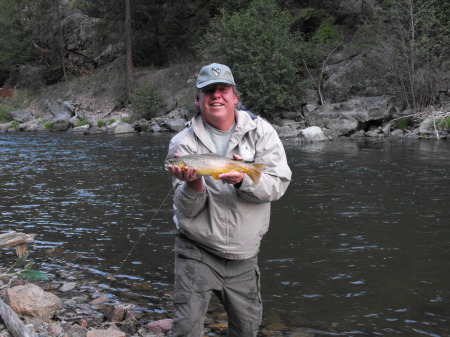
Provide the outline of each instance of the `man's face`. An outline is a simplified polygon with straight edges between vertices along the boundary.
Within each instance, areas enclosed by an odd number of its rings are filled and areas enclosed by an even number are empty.
[[[218,124],[227,121],[234,121],[235,107],[238,102],[238,98],[235,93],[232,86],[218,83],[219,84],[213,84],[204,88],[200,89],[199,96],[195,103],[196,106],[200,108],[201,113],[203,120],[209,124],[214,126],[219,129]]]

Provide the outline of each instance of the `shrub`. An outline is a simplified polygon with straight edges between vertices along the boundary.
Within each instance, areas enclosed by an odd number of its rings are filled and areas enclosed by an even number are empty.
[[[437,119],[436,121],[436,125],[441,126],[439,127],[443,127],[446,128],[444,127],[450,128],[450,117],[445,117],[441,119]]]
[[[131,116],[135,119],[150,119],[156,116],[160,110],[162,105],[162,98],[154,84],[150,83],[145,84],[136,88],[131,96],[132,110]]]
[[[106,126],[107,122],[102,120],[98,120],[97,123],[97,127],[101,128],[102,127]]]
[[[223,12],[221,17],[213,22],[210,31],[200,42],[197,48],[202,57],[205,64],[215,62],[224,63],[231,68],[239,89],[243,94],[243,103],[248,107],[256,112],[269,116],[273,113],[294,108],[299,104],[299,98],[297,84],[299,47],[300,36],[291,33],[292,16],[278,8],[276,1],[272,0],[253,0],[248,9],[229,15]]]
[[[395,126],[399,129],[404,130],[409,126],[410,126],[412,121],[411,117],[404,117],[395,120]]]
[[[10,106],[6,105],[0,103],[0,122],[6,123],[12,120],[12,118],[10,114],[10,112],[14,110],[14,108]]]

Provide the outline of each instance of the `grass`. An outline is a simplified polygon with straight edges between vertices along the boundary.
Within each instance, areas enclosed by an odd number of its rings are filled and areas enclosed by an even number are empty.
[[[107,122],[103,120],[98,120],[97,123],[97,127],[101,128],[102,127],[106,126]]]
[[[98,120],[97,123],[97,127],[102,128],[100,127],[104,127],[104,126],[113,124],[116,120],[114,119],[110,119],[106,121],[102,120]]]
[[[132,122],[133,121],[129,118],[121,118],[120,120],[121,122],[131,124]]]
[[[412,119],[409,117],[403,117],[405,118],[400,118],[395,120],[395,125],[398,129],[405,130],[409,125],[410,127],[411,123]]]
[[[446,118],[438,119],[436,121],[436,125],[443,127],[445,127],[450,128],[450,117],[444,117]]]
[[[90,122],[87,121],[81,121],[75,124],[77,125],[74,126],[78,127],[86,125]]]
[[[10,113],[15,110],[14,107],[0,103],[0,123],[6,123],[11,121],[12,119]]]

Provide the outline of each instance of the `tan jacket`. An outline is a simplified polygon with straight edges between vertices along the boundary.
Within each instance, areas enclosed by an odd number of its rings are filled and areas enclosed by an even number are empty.
[[[197,192],[191,189],[184,183],[174,178],[173,183],[175,187],[174,200],[174,218],[178,231],[218,256],[229,259],[244,259],[252,257],[258,253],[261,239],[268,229],[270,216],[270,203],[282,197],[290,183],[291,171],[288,166],[283,146],[274,128],[266,121],[260,118],[252,119],[245,111],[236,111],[237,124],[228,146],[226,156],[231,158],[233,154],[238,154],[246,161],[266,164],[259,184],[254,184],[246,174],[240,188],[215,180],[209,176],[203,177],[206,187],[205,192]],[[215,153],[215,146],[208,133],[199,114],[192,119],[192,124],[171,139],[167,158],[173,158],[174,152],[181,155],[194,154]]]

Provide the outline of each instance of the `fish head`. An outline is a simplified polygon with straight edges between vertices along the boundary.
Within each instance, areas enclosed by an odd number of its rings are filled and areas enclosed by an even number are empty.
[[[178,167],[182,168],[186,165],[183,160],[182,160],[178,158],[171,158],[173,159],[168,159],[164,162],[164,166],[165,170],[168,170],[168,166],[180,166]]]

